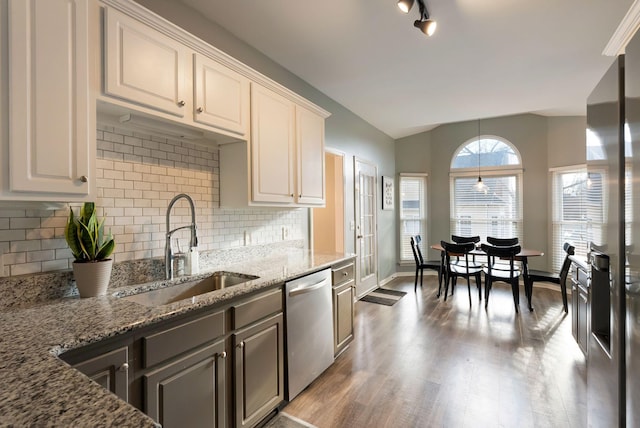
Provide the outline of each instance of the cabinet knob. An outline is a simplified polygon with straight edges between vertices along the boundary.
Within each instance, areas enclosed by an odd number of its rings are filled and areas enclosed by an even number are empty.
[[[219,353],[219,357],[223,359],[224,359],[228,356],[227,355],[226,351],[223,351],[220,355]]]
[[[88,181],[88,177],[86,175],[82,175],[79,179],[82,183],[87,183]]]
[[[202,107],[198,107],[196,111],[199,113],[202,113],[203,112],[203,108]]]
[[[347,272],[343,272],[343,276],[348,276],[348,273]]]
[[[186,103],[185,102],[184,100],[179,100],[181,101],[178,101],[177,105],[180,107],[184,107]]]
[[[290,194],[291,197],[295,197],[294,196],[293,192],[292,194]]]
[[[243,341],[239,343],[238,346],[240,349],[244,348],[244,344],[245,345]]]
[[[122,372],[124,372],[128,371],[129,367],[129,364],[126,362],[120,366],[118,370]]]
[[[302,198],[302,196],[303,195],[299,194],[298,198]]]

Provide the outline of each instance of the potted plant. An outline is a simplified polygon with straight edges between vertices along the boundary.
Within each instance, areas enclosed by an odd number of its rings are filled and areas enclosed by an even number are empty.
[[[115,247],[115,242],[111,234],[104,238],[104,219],[98,221],[95,210],[95,203],[86,201],[82,206],[78,217],[74,217],[74,211],[70,207],[70,214],[65,229],[65,239],[75,259],[73,265],[74,277],[81,297],[89,297],[105,295],[109,283],[113,261],[109,258]]]

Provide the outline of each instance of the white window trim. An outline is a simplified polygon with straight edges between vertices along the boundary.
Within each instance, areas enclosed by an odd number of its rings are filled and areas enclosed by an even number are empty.
[[[401,172],[399,175],[399,179],[404,178],[417,177],[424,178],[424,192],[423,197],[424,213],[422,221],[422,226],[423,232],[421,235],[423,243],[428,242],[427,230],[428,226],[428,178],[429,174],[422,172],[415,173]],[[400,242],[398,249],[398,264],[401,266],[415,266],[415,261],[412,254],[410,258],[402,259],[402,240],[403,239],[402,232],[403,220],[401,216],[402,208],[402,201],[400,193],[401,189],[401,183],[398,179],[398,203],[399,207],[398,212],[398,238]],[[426,254],[423,248],[423,254]]]

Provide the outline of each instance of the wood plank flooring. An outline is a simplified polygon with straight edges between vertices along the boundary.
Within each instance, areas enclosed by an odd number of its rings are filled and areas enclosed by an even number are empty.
[[[320,428],[350,427],[586,427],[586,360],[571,335],[571,313],[564,315],[560,291],[535,288],[534,293],[534,313],[527,310],[523,292],[521,292],[520,313],[516,315],[509,285],[496,284],[492,290],[487,311],[474,292],[473,307],[469,307],[466,282],[459,284],[454,296],[445,301],[436,298],[437,282],[434,276],[426,276],[424,287],[413,293],[413,277],[398,277],[384,287],[409,293],[392,307],[360,301],[356,303],[355,340],[330,368],[283,410]]]

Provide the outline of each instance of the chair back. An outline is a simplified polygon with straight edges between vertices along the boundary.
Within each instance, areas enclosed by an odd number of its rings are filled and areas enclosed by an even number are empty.
[[[419,267],[421,263],[418,257],[418,253],[416,251],[416,245],[413,237],[410,237],[410,243],[412,251],[414,258],[415,264],[416,262],[416,267]]]
[[[487,237],[487,243],[493,246],[504,247],[509,247],[514,246],[519,244],[519,240],[517,237],[513,238],[503,238]]]
[[[570,256],[575,254],[575,247],[565,241],[563,248],[566,254],[563,264],[560,271],[559,276],[560,284],[566,284],[566,281],[571,264]]]
[[[451,243],[445,241],[441,241],[441,245],[444,250],[445,256],[445,266],[448,266],[450,264],[452,256],[457,257],[464,257],[468,268],[468,256],[469,252],[475,249],[475,244],[471,242],[463,244]]]
[[[416,235],[415,238],[416,245],[416,249],[418,257],[420,263],[423,264],[425,263],[421,250],[420,245],[421,241],[421,237],[420,235]]]
[[[521,251],[521,247],[519,245],[507,246],[496,246],[485,244],[481,244],[481,248],[487,255],[489,259],[495,259],[496,257],[504,260],[508,260],[510,275],[512,278],[516,273],[515,258],[517,254]],[[487,263],[487,271],[488,275],[491,275],[493,263]]]
[[[473,243],[475,244],[481,241],[479,236],[471,236],[467,237],[455,235],[451,235],[451,239],[454,243],[459,244]]]

